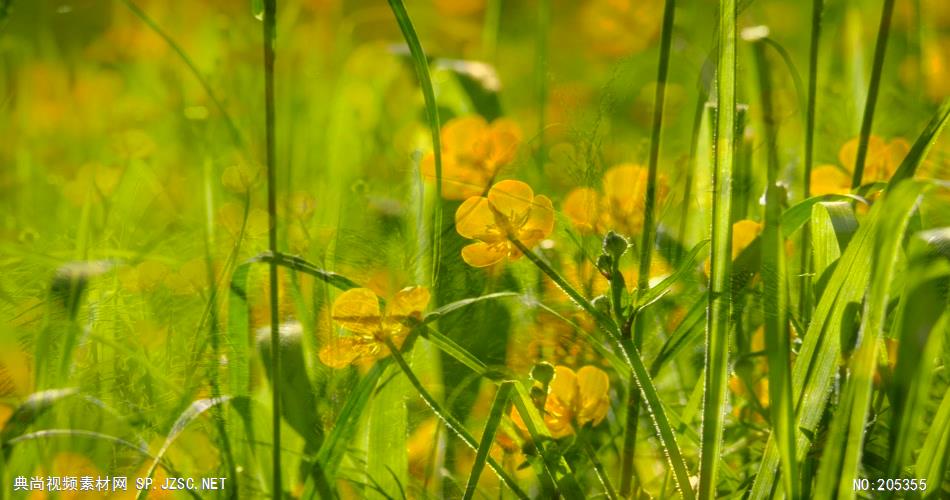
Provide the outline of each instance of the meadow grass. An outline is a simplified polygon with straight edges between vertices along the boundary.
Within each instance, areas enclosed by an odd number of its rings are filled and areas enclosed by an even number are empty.
[[[943,498],[950,494],[950,146],[943,133],[950,116],[950,10],[937,0],[814,2],[804,15],[798,2],[780,0],[528,2],[485,0],[294,1],[256,0],[242,5],[124,0],[76,5],[0,1],[0,134],[11,139],[0,151],[0,447],[0,498],[64,498],[74,492],[27,491],[31,478],[126,476],[130,489],[113,497],[234,498],[864,498],[877,496]],[[224,489],[136,490],[135,478],[226,478]],[[862,53],[875,47],[866,76]]]

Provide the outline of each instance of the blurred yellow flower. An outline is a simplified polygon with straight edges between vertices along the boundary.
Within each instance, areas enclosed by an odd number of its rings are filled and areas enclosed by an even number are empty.
[[[514,121],[507,119],[498,119],[489,124],[480,116],[467,116],[450,120],[443,127],[441,132],[443,172],[443,198],[454,200],[463,200],[469,197],[481,195],[497,173],[500,168],[510,163],[514,158],[522,137],[521,130]],[[435,179],[435,168],[434,153],[429,153],[422,161],[421,167],[423,174],[432,179]]]
[[[851,183],[856,161],[859,138],[855,137],[847,142],[840,148],[838,157],[841,167],[827,164],[818,166],[811,172],[811,195],[838,194],[845,194],[851,192]],[[870,136],[862,181],[865,183],[889,180],[910,150],[910,144],[904,138],[896,138],[889,142],[877,136]]]
[[[385,312],[381,312],[378,295],[366,288],[355,288],[342,293],[333,303],[331,316],[337,324],[355,335],[338,337],[322,347],[319,353],[320,361],[331,368],[340,368],[365,360],[378,360],[390,354],[384,342],[389,338],[396,346],[400,346],[411,329],[405,322],[409,318],[420,320],[430,298],[428,288],[418,286],[401,289],[387,306]]]
[[[63,194],[73,205],[82,206],[88,198],[90,203],[96,203],[112,195],[121,180],[124,170],[118,167],[109,167],[94,163],[81,165],[74,177],[63,186]]]
[[[593,366],[584,366],[575,373],[572,369],[560,365],[555,368],[555,375],[550,385],[544,408],[544,421],[552,437],[561,438],[574,434],[577,429],[589,423],[594,426],[598,425],[605,417],[609,409],[609,378],[604,371]],[[517,409],[512,409],[511,417],[515,425],[523,431],[528,430]]]
[[[562,205],[562,210],[578,231],[586,234],[606,232],[610,228],[626,235],[631,235],[641,232],[643,224],[643,210],[647,184],[648,168],[632,164],[621,164],[610,169],[604,174],[602,194],[591,188],[583,187],[572,190],[565,199]],[[667,188],[663,177],[657,177],[657,204],[661,203],[666,198]]]
[[[734,223],[732,229],[732,259],[733,261],[758,237],[762,230],[764,224],[746,219]],[[710,261],[707,257],[704,268],[707,276],[710,275]]]
[[[516,239],[529,248],[535,245],[552,233],[554,225],[554,215],[552,203],[546,196],[540,195],[536,196],[528,184],[513,180],[507,180],[495,184],[490,190],[487,197],[474,196],[466,200],[457,210],[455,215],[456,229],[462,237],[479,241],[463,248],[461,253],[464,261],[473,267],[485,267],[499,262],[506,258],[514,260],[520,257],[521,253],[511,240]]]
[[[590,43],[590,47],[595,51],[606,56],[618,57],[641,52],[652,44],[658,34],[662,18],[662,2],[658,0],[595,0],[586,4],[581,13],[580,24]]]
[[[259,183],[261,175],[260,169],[243,164],[231,166],[225,169],[222,175],[222,183],[226,189],[238,194],[244,194],[249,191]]]

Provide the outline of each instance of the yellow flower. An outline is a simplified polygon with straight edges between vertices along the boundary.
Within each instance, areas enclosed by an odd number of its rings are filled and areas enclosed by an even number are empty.
[[[845,143],[839,150],[838,159],[842,168],[834,165],[820,165],[811,172],[811,194],[816,195],[849,193],[857,155],[857,151],[860,139],[856,137]],[[862,179],[862,183],[888,181],[898,168],[910,149],[910,144],[904,138],[896,138],[889,142],[877,136],[871,136],[868,143],[868,147]]]
[[[593,366],[585,366],[576,372],[565,366],[558,365],[555,369],[555,375],[550,385],[544,408],[544,422],[553,438],[562,438],[575,433],[577,429],[589,423],[594,426],[598,425],[605,417],[609,408],[609,378],[604,371]],[[528,429],[517,410],[513,409],[511,414],[514,424],[523,431]]]
[[[596,0],[587,4],[581,13],[580,23],[590,42],[591,48],[596,52],[607,56],[618,57],[640,52],[652,44],[658,33],[662,11],[662,3],[658,0]]]
[[[341,368],[360,361],[380,359],[390,354],[384,342],[389,338],[396,346],[400,346],[411,329],[405,322],[409,318],[421,319],[422,313],[429,301],[430,295],[428,289],[419,286],[405,288],[397,293],[384,312],[380,310],[379,297],[367,288],[355,288],[342,293],[333,303],[331,316],[338,325],[354,334],[338,338],[321,348],[319,355],[321,362],[333,368]]]
[[[570,192],[563,202],[562,210],[580,232],[587,234],[594,233],[603,233],[612,228],[623,234],[632,235],[642,231],[644,201],[646,194],[648,171],[645,167],[632,164],[622,164],[609,169],[603,177],[603,195],[590,188],[577,188]],[[658,204],[664,200],[667,192],[663,178],[658,178],[657,187],[657,200]]]
[[[511,240],[517,239],[530,248],[551,234],[554,226],[554,215],[552,202],[544,195],[535,196],[530,186],[520,181],[507,180],[495,184],[489,192],[487,197],[475,196],[468,198],[458,209],[455,215],[456,229],[461,236],[478,241],[463,248],[461,253],[464,261],[473,267],[485,267],[499,262],[507,257],[513,260],[520,257],[521,253]]]
[[[454,200],[463,200],[469,197],[481,195],[497,173],[500,168],[510,163],[514,158],[522,136],[520,129],[514,121],[507,119],[498,119],[489,124],[482,118],[477,115],[452,119],[443,126],[441,133],[443,173],[443,198]],[[421,167],[425,176],[435,179],[435,167],[434,154],[430,153],[423,159]]]

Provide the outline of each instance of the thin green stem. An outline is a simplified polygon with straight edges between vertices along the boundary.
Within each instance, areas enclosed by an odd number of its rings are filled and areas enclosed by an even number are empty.
[[[243,148],[244,142],[238,129],[221,101],[212,89],[210,84],[190,58],[176,41],[169,36],[156,22],[137,6],[129,0],[121,0],[124,5],[137,17],[141,20],[153,31],[163,39],[185,64],[223,117],[226,123],[234,144],[239,148]]]
[[[442,192],[442,154],[440,130],[441,126],[438,108],[429,70],[427,57],[415,30],[413,24],[402,0],[389,0],[389,4],[392,11],[410,51],[426,106],[427,119],[430,129],[433,147],[435,171],[436,200],[434,206],[432,234],[432,261],[431,282],[433,287],[437,286],[439,277],[442,241],[442,225],[443,215]]]
[[[768,361],[768,373],[771,427],[781,455],[784,488],[788,498],[798,499],[797,463],[795,455],[794,407],[792,402],[790,349],[788,332],[784,242],[781,229],[782,205],[785,190],[778,184],[779,162],[777,140],[777,125],[773,102],[773,91],[771,77],[771,68],[766,55],[764,39],[753,43],[757,71],[758,75],[763,126],[767,151],[767,179],[765,225],[762,236],[761,274],[764,287],[762,310],[764,319],[766,348]]]
[[[809,58],[809,75],[805,119],[803,190],[802,199],[807,199],[811,197],[811,174],[814,163],[814,138],[815,134],[819,52],[821,29],[821,23],[824,5],[824,0],[813,0],[811,34]],[[811,276],[810,227],[806,225],[802,233],[800,251],[801,252],[799,302],[799,317],[802,323],[807,325],[810,321],[812,307]]]
[[[276,0],[264,0],[263,33],[263,44],[265,91],[265,117],[268,221],[269,221],[268,240],[269,251],[273,254],[277,254],[277,220],[276,187],[274,79],[274,68],[275,56],[274,49],[276,34]],[[280,406],[281,376],[281,358],[279,322],[278,270],[276,261],[271,261],[269,265],[270,338],[271,363],[273,448],[272,459],[273,473],[273,497],[279,499],[283,497],[281,466],[281,410]]]
[[[894,5],[894,0],[884,0],[884,2],[876,44],[871,76],[868,93],[865,105],[854,168],[852,180],[852,189],[859,187],[862,182],[875,110],[882,76]]]
[[[536,48],[536,68],[538,109],[537,114],[538,123],[537,140],[538,148],[535,158],[537,168],[539,173],[543,173],[546,157],[545,128],[547,124],[546,107],[548,96],[547,74],[548,70],[548,44],[551,16],[551,0],[539,0]]]
[[[675,16],[675,0],[666,0],[662,25],[660,51],[653,111],[653,117],[643,220],[643,228],[641,236],[637,285],[638,297],[642,297],[649,287],[652,253],[655,237],[656,192],[666,90],[669,70],[672,34]],[[627,415],[621,467],[621,494],[625,496],[630,494],[635,470],[633,465],[635,452],[639,410],[639,393],[635,384],[631,383],[627,400]],[[633,335],[633,344],[639,351],[642,347],[642,338],[645,325],[645,311],[635,312]]]
[[[609,500],[617,500],[620,498],[611,483],[605,469],[598,456],[596,451],[591,444],[586,436],[582,432],[578,434],[578,441],[591,463],[599,480],[603,487],[606,495]]]
[[[439,404],[423,385],[406,361],[399,349],[390,338],[385,338],[384,341],[393,359],[414,388],[438,418],[464,442],[474,450],[478,451],[478,443],[475,439],[454,416]],[[515,481],[496,460],[488,456],[486,461],[504,483],[521,499],[529,498],[517,485]]]
[[[685,460],[678,445],[669,420],[655,387],[638,350],[628,339],[623,339],[618,326],[611,317],[600,312],[545,262],[518,240],[513,238],[509,240],[533,263],[554,281],[566,295],[579,305],[595,319],[601,329],[606,332],[606,338],[622,356],[633,375],[632,381],[639,387],[647,413],[651,416],[655,430],[664,449],[668,463],[673,471],[677,486],[682,496],[687,500],[691,500],[695,497],[689,479],[689,475]]]
[[[729,349],[729,321],[731,313],[732,180],[736,143],[736,0],[720,0],[719,5],[719,32],[717,78],[717,100],[715,154],[715,168],[713,172],[712,242],[710,286],[708,293],[702,437],[699,492],[699,498],[715,499],[724,423],[725,399]]]

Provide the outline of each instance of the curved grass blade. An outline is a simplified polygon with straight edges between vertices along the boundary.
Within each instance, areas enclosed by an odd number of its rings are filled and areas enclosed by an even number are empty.
[[[913,211],[920,200],[923,185],[912,181],[905,181],[890,194],[885,202],[886,208],[880,223],[876,226],[874,259],[870,279],[870,288],[865,304],[859,334],[859,345],[851,361],[850,375],[846,384],[842,400],[837,407],[820,466],[815,489],[819,495],[829,495],[841,498],[854,498],[856,493],[851,483],[853,479],[859,477],[859,465],[864,445],[867,413],[871,398],[873,374],[877,366],[877,350],[882,338],[891,285],[897,270],[899,251]]]
[[[496,432],[508,405],[510,396],[514,383],[510,381],[504,381],[498,388],[491,406],[482,436],[481,441],[478,446],[475,458],[463,496],[464,500],[470,500],[475,493],[481,473],[484,468],[488,454],[494,442]]]
[[[950,118],[950,98],[946,98],[942,103],[917,139],[889,182],[889,187],[905,179],[913,177],[924,157],[926,157],[930,149],[935,143]]]
[[[942,228],[919,233],[912,239],[908,251],[907,285],[902,296],[897,320],[899,349],[889,397],[893,411],[890,433],[891,451],[887,477],[900,477],[901,472],[910,461],[912,452],[916,449],[931,389],[931,383],[944,342],[944,333],[950,318],[950,297],[947,293],[950,283],[950,259],[940,255],[937,247],[950,245],[950,228]]]
[[[386,343],[393,359],[422,398],[439,419],[466,444],[476,451],[478,447],[478,443],[457,419],[443,408],[425,388],[404,359],[399,349],[393,343],[391,339],[387,338]],[[497,461],[489,457],[485,460],[500,478],[519,498],[528,499],[527,495],[523,492],[514,480]]]
[[[796,404],[796,452],[798,460],[803,460],[812,444],[809,436],[813,436],[822,418],[825,406],[832,387],[842,348],[842,337],[850,337],[849,327],[843,324],[846,312],[862,301],[865,295],[871,272],[866,263],[873,262],[878,228],[883,224],[885,212],[889,218],[897,217],[894,212],[914,208],[905,195],[903,200],[892,200],[889,196],[875,203],[865,221],[857,231],[833,269],[821,295],[811,322],[807,330],[792,373],[792,389]],[[779,460],[777,444],[770,438],[751,492],[751,498],[768,498],[772,493],[776,469]]]
[[[361,286],[345,276],[318,268],[318,267],[302,258],[278,252],[264,252],[248,260],[247,262],[257,262],[272,263],[310,275],[342,291]]]
[[[718,110],[716,114],[715,158],[713,174],[712,241],[710,285],[708,303],[702,434],[700,464],[699,499],[715,498],[723,432],[729,348],[729,318],[731,314],[731,297],[730,288],[732,244],[732,179],[737,140],[736,127],[736,26],[737,8],[735,0],[719,0],[717,86]]]
[[[234,398],[227,396],[222,397],[196,400],[179,416],[168,433],[162,446],[156,454],[146,473],[145,477],[151,478],[165,454],[177,438],[185,429],[188,425],[199,417],[205,412],[213,407],[233,400]],[[135,499],[140,500],[146,497],[148,491],[143,489],[138,492]],[[274,425],[279,425],[276,421]]]
[[[812,211],[814,206],[819,203],[842,201],[852,202],[869,203],[864,198],[854,195],[829,194],[811,197],[796,204],[788,208],[782,213],[781,222],[782,233],[783,237],[788,238],[804,226],[812,216]]]
[[[31,395],[13,411],[0,432],[0,443],[4,446],[12,440],[22,435],[32,424],[49,410],[53,405],[78,393],[73,387],[63,389],[53,389],[36,392]]]
[[[150,17],[130,0],[120,0],[133,14],[141,20],[167,44],[185,64],[223,117],[226,123],[233,142],[241,150],[244,145],[244,141],[237,127],[221,101],[216,95],[208,81],[178,43],[173,39]]]
[[[402,0],[389,0],[389,4],[392,11],[410,51],[424,98],[427,117],[432,138],[435,168],[436,200],[434,206],[434,216],[432,236],[432,283],[433,287],[437,286],[440,266],[442,238],[441,232],[442,224],[442,152],[440,134],[440,122],[439,113],[428,65],[428,61],[408,13]]]

